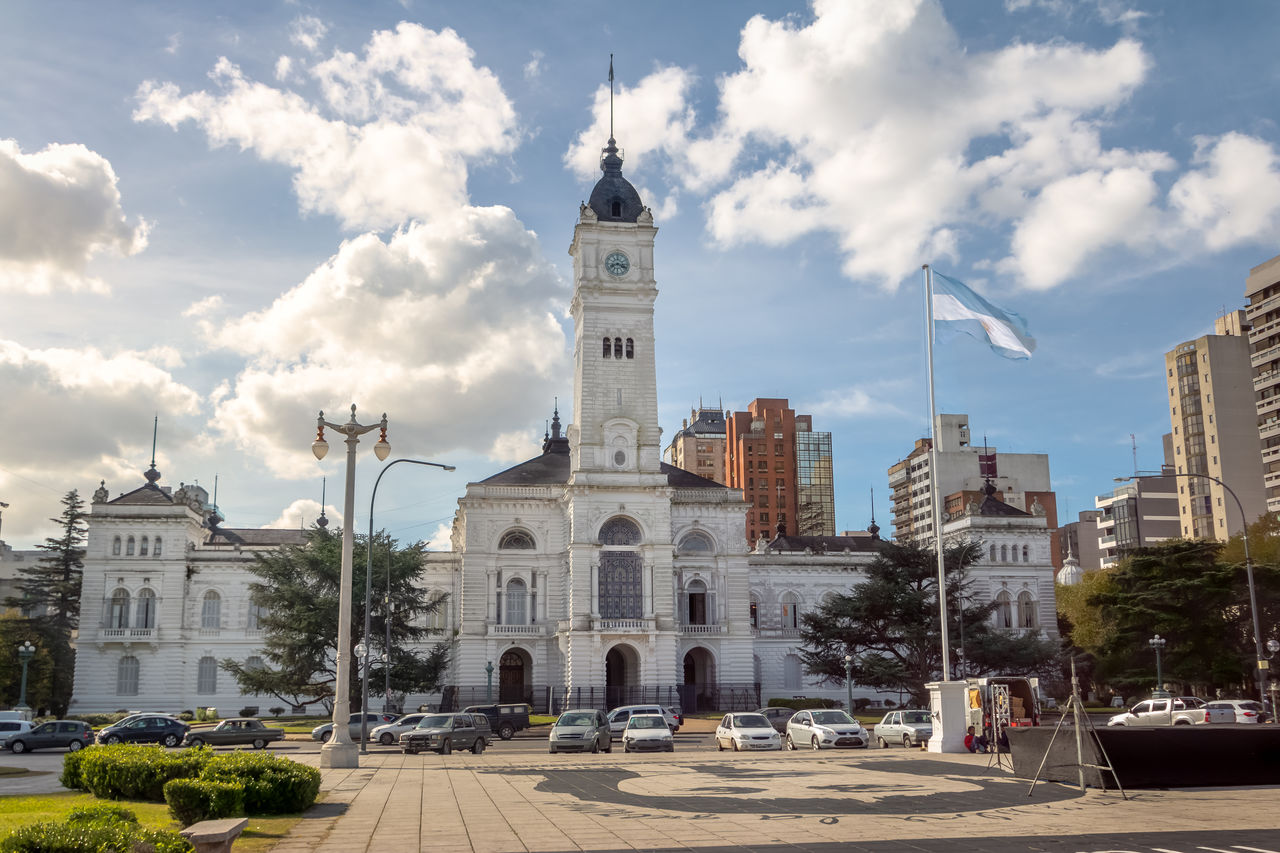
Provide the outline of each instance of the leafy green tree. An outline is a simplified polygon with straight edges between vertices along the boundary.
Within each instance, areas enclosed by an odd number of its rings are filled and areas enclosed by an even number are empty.
[[[247,662],[225,659],[219,665],[234,676],[243,691],[256,695],[269,695],[294,704],[321,702],[332,708],[336,670],[333,645],[338,624],[342,534],[312,527],[305,544],[257,554],[250,569],[260,580],[250,584],[251,601],[260,608],[260,623],[264,638],[265,666],[249,666]],[[387,572],[391,578],[391,685],[396,692],[430,692],[436,690],[448,664],[448,644],[439,642],[422,654],[416,650],[434,631],[422,626],[423,617],[445,605],[445,598],[431,599],[422,585],[424,543],[401,548],[383,531],[374,536],[374,583],[369,644],[371,656],[378,654],[384,644],[387,617],[381,604]],[[351,661],[363,630],[367,536],[355,538],[354,555]],[[357,710],[360,696],[358,666],[352,666],[350,692],[353,710]],[[371,678],[371,684],[381,684],[381,678]]]
[[[1265,515],[1248,527],[1250,554],[1253,565],[1259,624],[1263,645],[1269,639],[1280,639],[1280,519],[1273,515]],[[1231,537],[1222,553],[1222,559],[1233,569],[1235,597],[1241,605],[1228,614],[1232,617],[1232,630],[1242,648],[1246,650],[1247,665],[1252,672],[1255,651],[1252,618],[1245,565],[1243,538],[1238,534]],[[1272,661],[1272,667],[1280,667],[1280,657]],[[1272,677],[1280,675],[1273,669]]]
[[[70,638],[79,624],[81,585],[87,526],[84,505],[76,490],[70,490],[61,501],[64,508],[60,517],[51,520],[60,527],[60,533],[37,546],[44,554],[35,564],[20,568],[17,586],[22,595],[6,598],[5,606],[19,609],[37,635],[49,670],[46,702],[55,715],[65,716],[72,695],[75,657]]]
[[[935,551],[912,544],[886,542],[866,571],[866,579],[846,593],[830,596],[816,609],[802,616],[802,660],[808,672],[829,683],[844,682],[846,654],[853,657],[852,672],[854,682],[882,690],[907,692],[917,704],[928,700],[924,685],[941,677],[942,663]],[[960,622],[963,618],[965,663],[968,676],[996,672],[1004,674],[1033,674],[1045,670],[1056,655],[1056,646],[1034,632],[1010,633],[996,629],[990,624],[995,602],[975,603],[966,571],[979,556],[978,543],[954,545],[945,551],[950,640],[953,672],[958,662]]]

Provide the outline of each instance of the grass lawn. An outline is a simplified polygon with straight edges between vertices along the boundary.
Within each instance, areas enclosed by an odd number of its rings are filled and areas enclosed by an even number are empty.
[[[33,823],[62,820],[72,808],[110,802],[133,811],[142,825],[151,828],[177,830],[182,827],[170,817],[166,804],[140,801],[103,801],[87,793],[68,792],[44,795],[0,796],[0,838],[19,827]],[[234,846],[237,853],[265,853],[273,848],[301,818],[299,814],[251,818],[249,824]]]

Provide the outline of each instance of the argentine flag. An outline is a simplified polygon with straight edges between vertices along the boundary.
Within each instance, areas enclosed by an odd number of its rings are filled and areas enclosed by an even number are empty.
[[[932,302],[935,333],[940,337],[953,337],[955,333],[963,333],[987,342],[997,354],[1010,359],[1027,359],[1035,349],[1037,343],[1029,334],[1025,320],[1016,313],[1006,311],[993,305],[959,281],[933,270]]]

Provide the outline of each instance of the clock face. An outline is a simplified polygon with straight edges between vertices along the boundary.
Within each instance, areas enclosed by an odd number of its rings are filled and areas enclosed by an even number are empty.
[[[629,260],[625,254],[619,251],[614,251],[607,255],[604,262],[605,268],[607,272],[614,276],[623,276],[628,272],[630,265]]]

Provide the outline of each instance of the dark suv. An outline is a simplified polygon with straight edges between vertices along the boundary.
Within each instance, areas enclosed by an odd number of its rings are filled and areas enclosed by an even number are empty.
[[[167,747],[177,747],[182,741],[191,727],[175,718],[161,715],[149,715],[129,718],[99,731],[97,741],[102,744],[131,743],[160,743]]]
[[[463,709],[464,713],[482,714],[488,719],[490,728],[494,732],[503,740],[510,740],[516,732],[530,727],[530,707],[526,704],[498,704],[494,705],[472,706]]]
[[[44,723],[26,732],[13,736],[8,742],[8,747],[15,753],[22,753],[36,749],[49,748],[66,748],[74,752],[94,742],[94,733],[88,724],[80,721],[70,721],[58,720]]]
[[[447,755],[453,751],[470,749],[474,754],[481,754],[493,737],[488,720],[483,714],[456,713],[452,714],[427,714],[416,727],[400,734],[401,751],[407,754],[414,754],[425,750]]]

